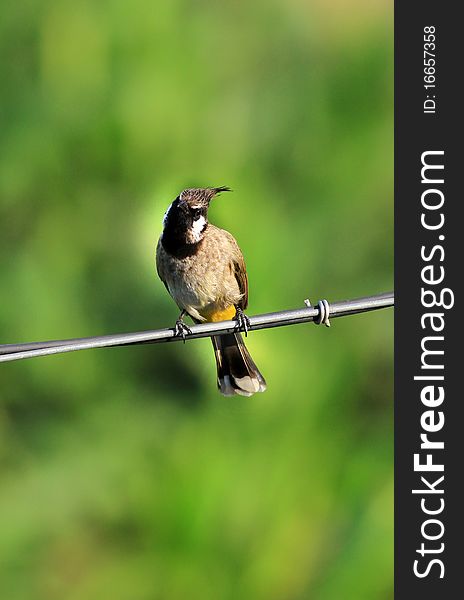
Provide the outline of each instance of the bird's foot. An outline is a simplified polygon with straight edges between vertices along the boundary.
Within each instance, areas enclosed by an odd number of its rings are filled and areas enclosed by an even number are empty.
[[[242,309],[237,307],[236,310],[235,320],[237,321],[237,328],[245,333],[245,337],[247,337],[248,330],[251,329],[251,325],[250,320],[247,315],[246,316]]]
[[[192,334],[192,332],[190,328],[186,325],[182,319],[183,318],[179,318],[176,322],[174,328],[174,336],[177,337],[182,337],[184,344],[185,342],[186,336]]]

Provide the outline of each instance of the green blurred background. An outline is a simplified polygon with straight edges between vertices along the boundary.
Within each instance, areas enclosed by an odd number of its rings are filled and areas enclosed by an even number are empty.
[[[234,233],[244,252],[250,276],[250,314],[302,306],[304,298],[337,300],[392,290],[393,107],[392,88],[393,27],[391,2],[274,0],[214,2],[177,0],[27,1],[2,5],[0,84],[0,342],[5,343],[95,335],[166,327],[174,322],[178,311],[154,272],[154,251],[166,207],[185,186],[230,185],[235,192],[213,201],[210,220]],[[392,310],[335,320],[331,329],[305,325],[251,333],[247,344],[268,381],[268,392],[249,398],[222,398],[216,390],[214,359],[210,341],[89,351],[0,365],[0,598],[7,600],[217,600],[390,599],[393,595]]]

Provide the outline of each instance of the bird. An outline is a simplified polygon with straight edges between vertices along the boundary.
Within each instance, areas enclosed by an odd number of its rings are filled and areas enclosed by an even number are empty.
[[[221,193],[232,191],[228,186],[202,188],[191,188],[183,190],[168,207],[163,218],[163,229],[156,248],[156,265],[158,275],[181,311],[174,328],[175,335],[185,338],[191,331],[184,321],[186,314],[196,323],[236,320],[238,330],[243,329],[247,333],[250,323],[244,312],[248,304],[248,279],[244,258],[236,240],[231,233],[208,222],[208,211],[212,200]],[[216,361],[218,390],[225,396],[249,396],[266,390],[266,381],[253,360],[239,331],[211,337]]]

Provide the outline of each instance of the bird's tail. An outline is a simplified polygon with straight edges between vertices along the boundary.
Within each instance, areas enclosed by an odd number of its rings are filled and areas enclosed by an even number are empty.
[[[250,396],[257,392],[262,392],[266,390],[266,384],[265,380],[258,369],[244,343],[240,333],[233,333],[220,336],[214,336],[211,338],[215,352],[217,367],[217,378],[218,387],[221,393],[226,396],[231,396],[236,394],[244,396]]]

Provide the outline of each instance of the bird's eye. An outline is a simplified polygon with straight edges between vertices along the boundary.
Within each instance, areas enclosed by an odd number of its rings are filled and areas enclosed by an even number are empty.
[[[193,218],[193,220],[197,220],[201,215],[201,209],[197,208],[196,209],[192,209],[191,213]]]

